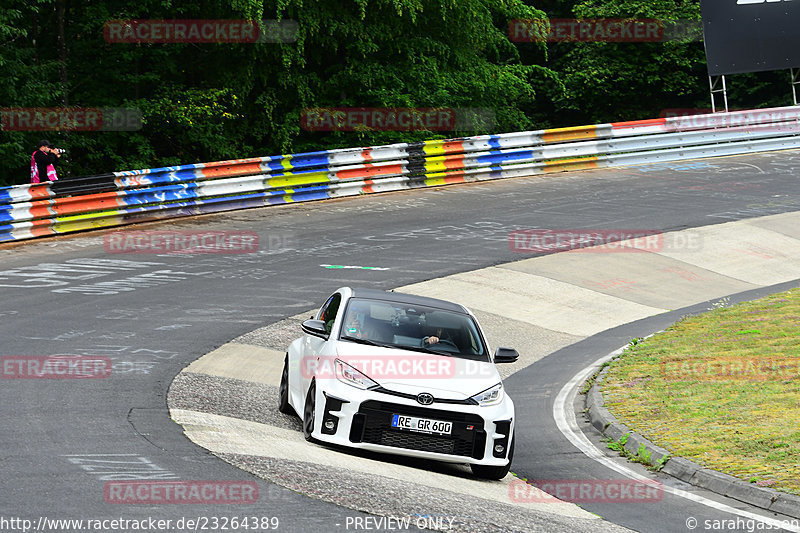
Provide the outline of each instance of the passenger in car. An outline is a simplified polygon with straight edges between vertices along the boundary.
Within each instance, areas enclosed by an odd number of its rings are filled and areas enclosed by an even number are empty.
[[[392,342],[395,333],[392,330],[392,325],[388,322],[380,320],[370,319],[365,321],[363,332],[368,339],[379,342]]]
[[[351,312],[348,316],[344,330],[344,334],[349,337],[359,338],[363,338],[363,334],[361,322],[356,313]]]

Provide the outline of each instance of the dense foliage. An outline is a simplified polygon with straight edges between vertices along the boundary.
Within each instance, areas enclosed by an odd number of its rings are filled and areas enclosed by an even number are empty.
[[[61,107],[138,109],[144,125],[137,131],[0,131],[0,185],[26,182],[31,151],[42,137],[69,150],[62,174],[82,175],[128,169],[333,148],[652,117],[669,107],[707,107],[708,97],[702,43],[561,43],[511,42],[507,31],[510,20],[555,17],[639,17],[699,20],[699,2],[676,0],[596,0],[591,2],[500,0],[204,0],[194,3],[169,0],[141,0],[135,3],[121,0],[0,0],[0,108]],[[276,19],[297,22],[296,41],[275,43],[110,43],[103,34],[106,21],[132,19]],[[307,131],[301,127],[301,110],[319,107],[368,107],[489,108],[497,118],[494,126],[468,131]],[[750,76],[744,89],[730,93],[740,106],[785,103],[786,81],[777,74]]]

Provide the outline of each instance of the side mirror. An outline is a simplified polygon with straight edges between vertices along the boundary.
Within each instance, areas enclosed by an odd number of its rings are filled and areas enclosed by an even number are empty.
[[[301,327],[304,332],[310,335],[322,338],[326,340],[328,339],[329,335],[326,329],[324,321],[320,320],[307,320],[302,323]]]
[[[512,363],[516,361],[519,357],[519,353],[515,349],[507,347],[498,347],[495,352],[494,357],[494,363]]]

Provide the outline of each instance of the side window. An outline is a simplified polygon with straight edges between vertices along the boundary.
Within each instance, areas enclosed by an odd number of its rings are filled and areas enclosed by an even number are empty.
[[[334,293],[326,302],[320,310],[317,319],[324,321],[327,332],[330,333],[338,311],[341,301],[341,295],[338,293]]]

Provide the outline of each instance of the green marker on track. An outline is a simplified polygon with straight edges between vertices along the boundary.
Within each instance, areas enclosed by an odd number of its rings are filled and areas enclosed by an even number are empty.
[[[329,265],[323,264],[322,267],[329,269],[352,269],[371,270],[375,270],[379,271],[384,270],[389,270],[389,268],[382,267],[364,266],[335,265]]]

